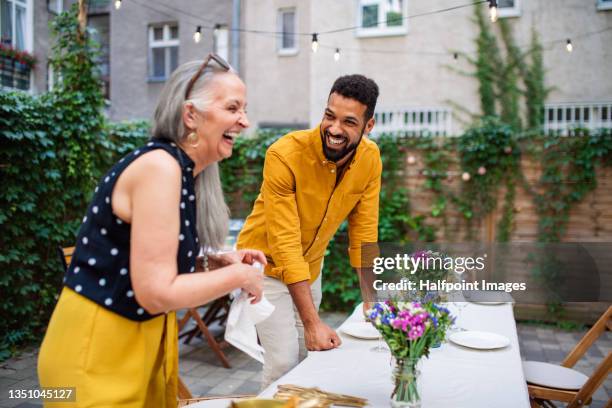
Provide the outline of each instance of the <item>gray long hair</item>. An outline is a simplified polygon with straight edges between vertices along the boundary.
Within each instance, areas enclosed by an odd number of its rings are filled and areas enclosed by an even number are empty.
[[[207,66],[204,72],[195,83],[190,93],[191,99],[185,100],[185,93],[187,84],[196,73],[203,61],[191,61],[178,67],[171,76],[161,93],[155,112],[152,134],[152,138],[165,138],[173,140],[176,144],[181,144],[187,136],[186,128],[183,122],[183,109],[186,103],[192,103],[199,111],[205,111],[212,100],[210,88],[211,79],[216,75],[224,71],[211,65]],[[195,179],[195,183],[197,214],[197,230],[201,246],[217,250],[223,246],[228,232],[229,216],[229,210],[225,202],[220,180],[218,164],[215,162],[206,167]]]

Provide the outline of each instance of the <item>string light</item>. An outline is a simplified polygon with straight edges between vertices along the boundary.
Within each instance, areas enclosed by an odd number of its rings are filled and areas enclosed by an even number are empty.
[[[311,47],[313,52],[316,53],[318,49],[319,46],[318,41],[318,37],[317,33],[313,33],[312,36],[312,42]]]
[[[201,32],[202,28],[201,26],[197,26],[197,28],[193,36],[195,43],[199,43],[201,40],[201,36],[202,36]]]
[[[567,39],[566,42],[566,48],[568,52],[572,52],[573,50],[573,46],[571,40],[572,39]]]
[[[471,177],[469,173],[468,172],[464,172],[461,177],[463,181],[469,181]]]
[[[336,48],[334,55],[334,59],[337,63],[339,61],[340,57],[340,49],[338,48]]]
[[[115,0],[115,1],[114,5],[116,10],[119,10],[121,8],[122,0]]]
[[[489,9],[491,22],[496,22],[497,20],[498,15],[497,4],[497,0],[489,0]]]
[[[221,28],[221,25],[219,24],[215,24],[213,32],[213,34],[216,38],[218,36],[220,28]]]

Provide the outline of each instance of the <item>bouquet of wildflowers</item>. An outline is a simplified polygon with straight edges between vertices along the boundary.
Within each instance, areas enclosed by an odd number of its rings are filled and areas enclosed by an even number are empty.
[[[440,343],[444,340],[447,329],[453,324],[454,320],[447,308],[439,306],[432,302],[423,303],[417,302],[402,302],[387,301],[376,303],[373,308],[367,311],[367,317],[379,332],[389,347],[397,363],[394,374],[395,386],[392,397],[392,406],[420,406],[420,399],[416,385],[416,380],[418,373],[416,366],[420,358],[428,356],[431,347]],[[410,401],[406,404],[393,404],[393,402]]]
[[[396,359],[418,359],[429,354],[429,349],[444,340],[446,331],[452,324],[454,320],[447,308],[431,303],[385,301],[376,303],[372,309],[368,310],[367,317],[380,333]]]

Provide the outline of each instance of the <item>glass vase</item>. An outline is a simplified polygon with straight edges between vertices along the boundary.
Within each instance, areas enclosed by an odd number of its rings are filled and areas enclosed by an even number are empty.
[[[419,359],[397,359],[392,378],[394,385],[390,403],[391,407],[396,408],[421,408],[421,402],[418,384],[418,380],[421,373],[417,367]]]

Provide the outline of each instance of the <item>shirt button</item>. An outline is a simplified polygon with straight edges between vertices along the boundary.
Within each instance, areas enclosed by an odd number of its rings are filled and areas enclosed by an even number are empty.
[[[331,169],[331,173],[335,173],[335,169]]]
[[[316,240],[320,239],[319,238],[318,235],[315,239]]]
[[[324,221],[327,221],[328,218],[326,217],[325,216]]]

